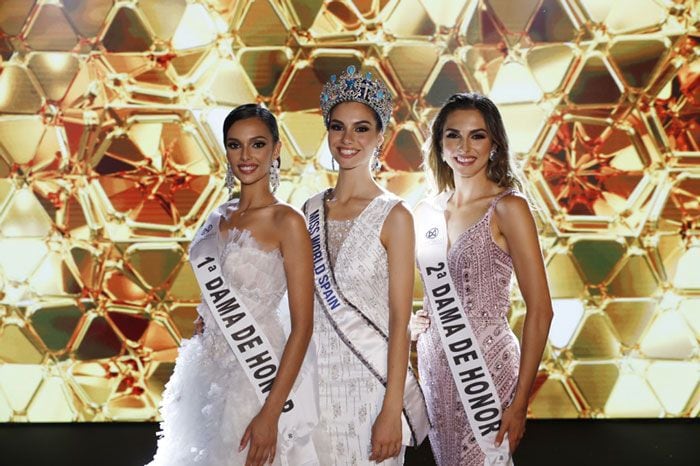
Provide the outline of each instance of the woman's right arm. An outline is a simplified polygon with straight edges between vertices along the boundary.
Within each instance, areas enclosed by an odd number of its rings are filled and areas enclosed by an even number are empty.
[[[203,320],[201,315],[198,315],[194,322],[194,331],[193,336],[200,335],[202,335],[204,331],[204,320]]]

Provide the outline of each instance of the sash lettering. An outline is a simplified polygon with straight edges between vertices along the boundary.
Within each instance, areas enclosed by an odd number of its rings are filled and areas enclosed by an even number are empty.
[[[254,385],[260,401],[264,403],[267,394],[271,388],[278,369],[278,361],[269,343],[252,316],[245,311],[231,289],[226,285],[225,280],[221,274],[218,260],[213,256],[206,256],[199,259],[195,266],[195,273],[198,279],[201,277],[204,284],[202,291],[207,302],[234,353]],[[294,404],[291,399],[284,405],[289,407],[287,411],[293,409]]]

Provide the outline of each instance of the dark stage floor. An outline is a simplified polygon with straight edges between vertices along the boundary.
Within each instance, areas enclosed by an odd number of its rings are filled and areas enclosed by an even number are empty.
[[[516,466],[638,465],[642,466],[683,465],[700,465],[700,422],[696,419],[672,419],[665,420],[541,420],[529,422],[527,432],[515,457]],[[70,465],[75,466],[141,466],[151,459],[155,448],[156,423],[114,423],[110,424],[0,424],[0,466]],[[410,466],[429,466],[434,464],[427,441],[418,449],[409,451],[405,465]]]

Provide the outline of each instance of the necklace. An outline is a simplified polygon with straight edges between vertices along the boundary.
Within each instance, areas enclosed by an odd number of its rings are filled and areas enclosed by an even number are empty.
[[[274,198],[271,202],[260,206],[254,207],[249,207],[245,209],[240,209],[238,210],[239,214],[239,216],[243,216],[249,211],[253,211],[265,208],[276,204],[279,202],[278,199]]]

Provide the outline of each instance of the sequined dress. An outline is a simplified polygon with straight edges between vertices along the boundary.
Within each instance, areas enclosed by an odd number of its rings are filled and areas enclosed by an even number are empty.
[[[371,428],[381,408],[385,390],[383,386],[346,345],[340,338],[317,301],[315,306],[314,339],[318,353],[320,412],[320,422],[314,434],[314,442],[318,450],[320,462],[325,466],[356,465],[374,465],[369,459],[371,444]],[[380,241],[380,234],[386,216],[400,199],[392,195],[384,194],[372,200],[363,212],[354,219],[342,221],[327,220],[327,237],[329,257],[336,281],[344,297],[359,309],[387,334],[388,332],[388,273],[387,254]],[[383,461],[382,465],[403,465],[403,450],[399,457]]]
[[[447,255],[449,271],[457,289],[458,294],[482,350],[504,408],[511,403],[516,387],[520,356],[519,342],[509,327],[507,317],[513,267],[510,255],[497,246],[491,236],[491,220],[496,203],[506,195],[519,195],[511,190],[507,190],[495,198],[482,218],[462,233],[450,248]],[[484,466],[484,455],[474,439],[443,349],[437,325],[430,325],[427,331],[419,336],[417,344],[419,373],[432,425],[429,435],[431,446],[438,466]],[[427,299],[423,303],[432,322],[435,317]]]
[[[243,370],[222,335],[207,305],[203,301],[197,309],[205,323],[204,333],[182,341],[172,377],[166,385],[160,411],[163,419],[159,433],[158,450],[150,466],[223,466],[244,465],[248,449],[238,453],[238,445],[250,420],[258,413],[261,405]],[[235,283],[240,299],[257,321],[280,359],[284,348],[289,321],[288,311],[278,311],[278,305],[286,293],[286,281],[281,252],[277,249],[265,252],[248,231],[231,230],[219,235],[219,250],[224,278],[230,283]],[[311,369],[308,354],[294,387],[304,373]],[[281,465],[279,453],[272,464]]]

